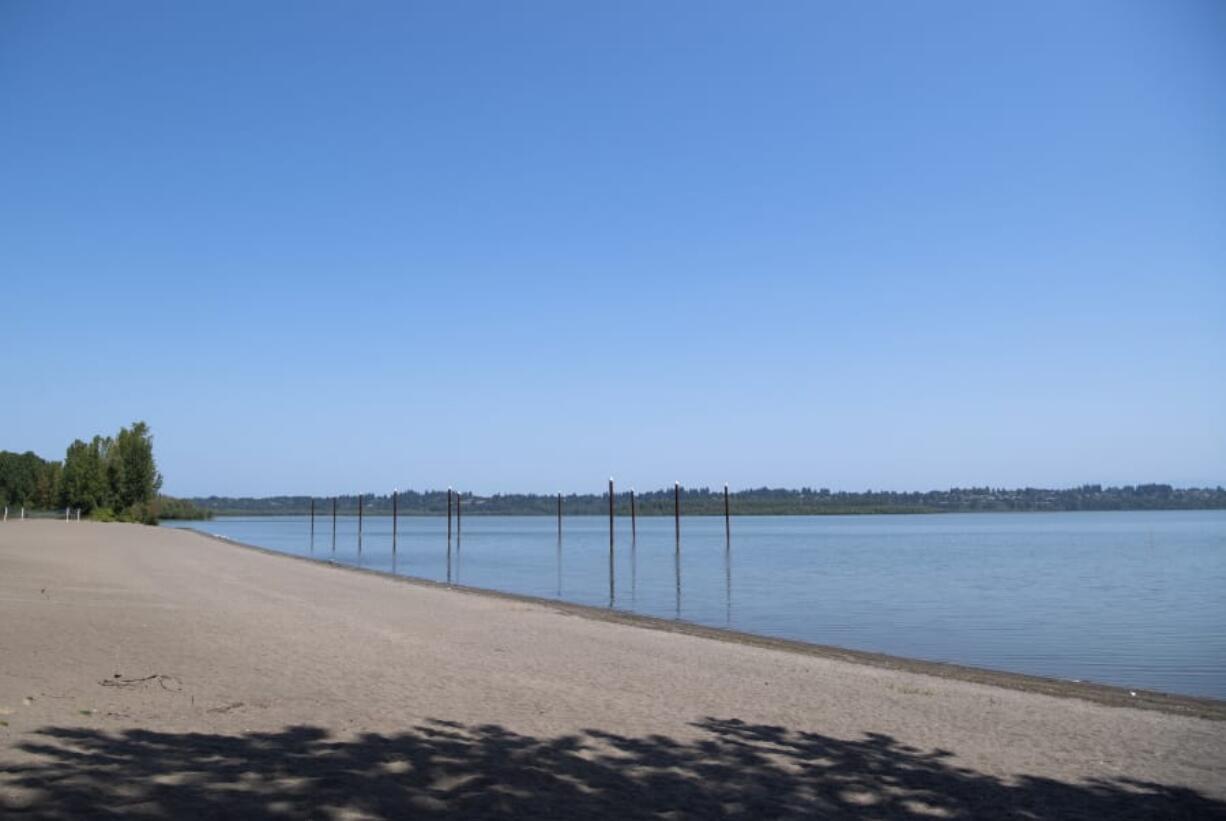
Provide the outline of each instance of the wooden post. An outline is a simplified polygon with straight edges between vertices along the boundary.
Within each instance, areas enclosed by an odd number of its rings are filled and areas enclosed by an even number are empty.
[[[462,492],[456,491],[455,495],[456,513],[456,534],[457,540],[460,539],[462,526],[462,515],[461,510],[462,504]]]
[[[360,493],[357,499],[358,515],[358,533],[359,545],[360,547],[363,531],[363,497]]]
[[[613,487],[613,477],[609,477],[609,607],[613,607],[615,591],[613,580],[613,506],[614,502]]]
[[[609,538],[610,552],[612,553],[614,546],[614,482],[611,476],[609,483],[609,503],[608,507],[609,515]]]
[[[392,546],[393,557],[395,556],[397,549],[397,537],[398,515],[398,490],[394,490],[392,498],[393,504],[393,523]]]
[[[680,487],[679,482],[675,482],[674,491],[675,546],[675,552],[674,556],[676,593],[675,594],[675,615],[678,620],[681,616],[681,570],[680,547]]]
[[[449,543],[452,536],[452,489],[449,487],[447,491],[447,536]]]
[[[680,492],[680,487],[679,482],[675,482],[674,497],[675,538],[679,549],[680,535],[680,514],[679,510]]]
[[[730,543],[730,514],[729,491],[728,483],[725,483],[724,488],[724,508],[726,537],[726,541]]]
[[[561,540],[562,534],[562,495],[559,491],[557,495],[557,532],[559,541]]]
[[[636,509],[635,490],[631,487],[630,494],[630,507],[632,531],[632,544],[636,542],[637,538],[636,519]]]
[[[612,608],[615,602],[614,559],[614,523],[615,503],[614,482],[612,477],[610,477],[609,484],[609,607]]]
[[[315,529],[315,504],[313,496],[310,501],[310,534],[312,542],[314,537]]]

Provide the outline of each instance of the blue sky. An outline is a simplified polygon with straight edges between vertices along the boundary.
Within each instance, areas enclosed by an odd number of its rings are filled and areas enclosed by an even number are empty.
[[[5,2],[0,5],[0,291],[5,354],[0,447],[60,457],[67,442],[141,418],[152,424],[167,491],[178,494],[334,493],[452,485],[478,490],[598,490],[611,473],[622,486],[761,484],[857,489],[1133,483],[1226,484],[1226,3],[1213,2],[339,3]]]

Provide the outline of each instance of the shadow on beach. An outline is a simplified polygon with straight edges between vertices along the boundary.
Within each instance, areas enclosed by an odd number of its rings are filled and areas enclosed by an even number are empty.
[[[877,733],[852,741],[711,717],[696,723],[698,738],[681,742],[662,736],[630,737],[594,730],[545,740],[488,725],[471,727],[435,720],[398,735],[366,735],[353,740],[331,740],[324,729],[307,726],[241,736],[161,733],[135,729],[113,734],[82,728],[47,728],[20,748],[38,758],[31,763],[0,765],[0,785],[24,803],[0,803],[0,815],[36,818],[123,816],[153,818],[274,818],[351,816],[365,818],[739,818],[808,817],[890,819],[920,818],[1101,819],[1226,817],[1226,805],[1185,788],[1121,780],[1072,783],[1022,776],[1004,780],[953,765],[949,750],[920,751]]]

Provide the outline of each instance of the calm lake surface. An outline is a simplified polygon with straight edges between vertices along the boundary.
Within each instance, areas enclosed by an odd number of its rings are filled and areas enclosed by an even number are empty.
[[[628,517],[616,521],[616,548],[610,561],[607,517],[565,518],[560,542],[553,517],[464,517],[462,538],[447,542],[445,518],[400,517],[394,556],[391,517],[365,516],[360,546],[356,516],[338,517],[334,542],[330,516],[316,516],[313,540],[308,517],[223,518],[180,525],[274,550],[415,577],[605,607],[829,645],[1055,677],[1226,699],[1226,511],[733,518],[731,545],[726,544],[722,517],[683,517],[680,551],[676,550],[672,518],[639,518],[636,543],[631,541]]]

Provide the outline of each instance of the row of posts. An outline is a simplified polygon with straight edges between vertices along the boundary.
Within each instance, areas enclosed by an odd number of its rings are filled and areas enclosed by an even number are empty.
[[[449,488],[447,492],[447,581],[451,582],[451,547],[454,514],[454,532],[458,547],[462,524],[462,495]],[[615,512],[616,498],[614,481],[610,477],[608,489],[609,541],[609,607],[615,606]],[[681,611],[681,569],[680,482],[674,484],[674,508],[676,607],[678,619]],[[723,493],[726,546],[725,559],[725,572],[728,597],[728,620],[731,625],[731,524],[729,487],[725,484]],[[392,554],[394,563],[397,550],[398,532],[398,489],[392,493]],[[632,556],[637,539],[637,502],[635,491],[630,489],[631,546]],[[358,555],[362,552],[365,495],[358,495]],[[556,515],[559,552],[562,543],[563,496],[558,493]],[[332,549],[336,549],[337,515],[337,497],[331,499]],[[314,545],[316,508],[315,498],[310,499],[310,538]]]
[[[453,506],[454,504],[455,534],[459,538],[462,519],[461,495],[449,488],[447,492],[447,538],[451,541],[453,530]],[[392,493],[392,513],[393,525],[392,542],[393,554],[396,550],[398,535],[398,490]],[[357,507],[358,513],[358,545],[360,551],[362,542],[364,511],[364,495],[359,495]],[[337,523],[337,497],[331,499],[331,531],[333,547],[335,546]],[[310,534],[313,541],[315,533],[315,519],[316,513],[315,500],[312,496],[310,503]]]
[[[81,508],[74,509],[70,507],[65,508],[64,521],[80,521],[81,513]],[[2,521],[7,522],[9,515],[9,508],[6,504],[3,509],[3,516]],[[25,506],[20,506],[19,519],[24,521],[25,517]]]
[[[455,534],[458,539],[461,531],[462,517],[461,494],[447,488],[447,534],[449,541],[452,537],[453,507],[455,520]],[[609,544],[612,551],[615,541],[615,481],[610,477],[608,487]],[[674,483],[674,519],[676,545],[680,546],[680,482]],[[393,525],[392,542],[393,554],[396,550],[398,530],[398,489],[392,493],[392,513]],[[725,483],[723,493],[726,540],[730,542],[731,536],[729,487]],[[630,510],[632,541],[637,541],[637,509],[635,491],[630,489]],[[358,540],[360,549],[362,541],[364,496],[359,494],[357,507],[358,513]],[[558,538],[562,536],[563,496],[558,492],[556,515]],[[332,540],[335,544],[337,513],[337,497],[332,497],[331,504]],[[315,498],[310,499],[310,534],[313,540],[315,533]],[[7,519],[7,507],[4,514]]]

